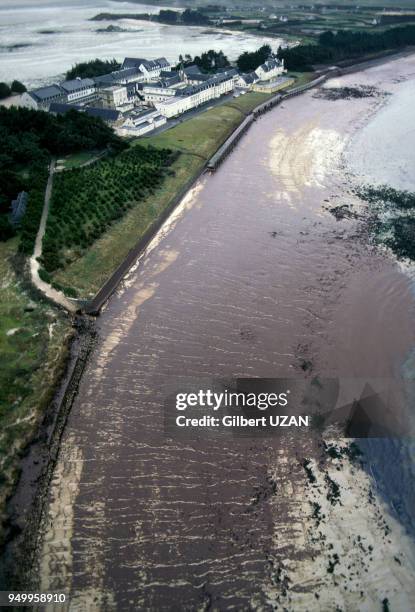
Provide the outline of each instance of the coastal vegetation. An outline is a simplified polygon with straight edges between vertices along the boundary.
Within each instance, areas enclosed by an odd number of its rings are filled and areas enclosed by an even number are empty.
[[[25,92],[26,88],[24,84],[19,81],[15,80],[10,85],[4,82],[0,82],[0,99],[4,99],[14,94],[20,94]]]
[[[109,60],[102,60],[97,58],[97,59],[92,60],[75,64],[66,74],[66,79],[70,80],[78,77],[81,78],[91,78],[103,75],[120,69],[121,65],[115,59]]]
[[[363,31],[352,31],[340,30],[336,32],[328,31],[324,32],[319,36],[316,44],[304,44],[288,48],[279,48],[278,55],[280,59],[284,59],[286,68],[290,70],[312,70],[315,64],[329,64],[362,57],[366,55],[378,53],[383,51],[399,49],[409,45],[415,44],[415,24],[386,29],[381,32],[372,33]]]
[[[378,187],[364,187],[358,190],[358,196],[370,204],[371,226],[378,242],[386,246],[401,259],[408,259],[415,262],[415,193],[393,189],[387,186]]]
[[[51,401],[56,384],[64,368],[71,328],[66,316],[36,295],[22,273],[23,259],[18,252],[18,237],[0,244],[0,272],[2,280],[0,291],[0,502],[0,544],[4,537],[5,500],[12,490],[19,472],[19,461]]]
[[[221,51],[218,52],[212,49],[202,53],[200,56],[196,56],[192,59],[191,55],[179,56],[179,65],[185,67],[194,64],[198,66],[203,72],[215,72],[220,68],[224,68],[230,66],[230,63],[226,55]]]
[[[176,25],[193,26],[197,25],[202,26],[206,26],[211,24],[209,17],[203,12],[198,10],[188,8],[183,11],[165,10],[160,10],[158,14],[150,13],[99,13],[90,20],[95,21],[103,21],[128,19],[146,21],[151,21],[169,25]]]
[[[260,47],[257,51],[251,52],[245,52],[238,57],[237,62],[238,69],[244,72],[249,72],[255,70],[260,65],[265,62],[271,53],[271,47],[267,44]]]
[[[174,158],[171,150],[146,147],[137,145],[120,154],[84,167],[76,168],[55,175],[52,200],[43,243],[42,263],[46,271],[51,273],[66,266],[84,254],[88,247],[104,233],[114,221],[121,218],[130,208],[140,206],[148,196],[152,195],[163,180]]]

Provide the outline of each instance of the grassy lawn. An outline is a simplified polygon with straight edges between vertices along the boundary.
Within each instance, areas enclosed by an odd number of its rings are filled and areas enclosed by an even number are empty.
[[[243,114],[248,114],[257,106],[268,99],[273,96],[268,94],[259,92],[250,92],[235,98],[230,102],[225,103],[225,106],[230,106],[230,107],[239,109]]]
[[[93,296],[123,259],[151,223],[168,204],[175,195],[186,183],[199,172],[205,162],[213,154],[226,138],[242,121],[244,116],[240,111],[226,104],[209,110],[166,131],[152,137],[137,140],[136,144],[161,148],[168,148],[181,153],[170,168],[175,174],[166,176],[160,187],[143,201],[129,209],[121,219],[113,224],[83,255],[64,268],[53,275],[54,280],[64,286],[72,286],[81,298],[89,298]],[[263,98],[263,94],[247,94],[244,98],[252,95],[250,104],[256,105]]]
[[[64,158],[63,159],[63,168],[68,169],[78,167],[84,164],[97,156],[100,152],[94,151],[90,152],[82,152],[70,155]]]
[[[16,257],[18,239],[14,239],[0,243],[0,272],[2,281],[0,287],[0,472],[0,516],[4,511],[4,498],[10,491],[17,473],[19,457],[24,447],[32,436],[52,396],[55,382],[63,367],[67,343],[71,329],[68,318],[62,313],[45,302],[33,298],[21,275],[17,276],[11,264],[11,260]]]
[[[289,77],[293,77],[295,80],[294,84],[290,86],[286,89],[288,91],[299,86],[304,85],[316,77],[315,73],[311,72],[301,72],[289,71],[286,76]]]

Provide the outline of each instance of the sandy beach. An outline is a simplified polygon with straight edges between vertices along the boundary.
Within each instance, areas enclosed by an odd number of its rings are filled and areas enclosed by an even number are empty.
[[[415,547],[408,530],[413,485],[411,465],[399,465],[392,479],[389,465],[381,467],[371,455],[350,459],[350,440],[332,439],[321,445],[315,438],[253,439],[200,435],[186,443],[164,435],[163,404],[170,385],[187,377],[206,380],[215,377],[334,377],[367,380],[397,380],[399,390],[392,400],[413,426],[401,368],[414,347],[414,302],[411,281],[391,255],[375,245],[362,218],[351,215],[338,220],[331,209],[344,205],[363,214],[365,207],[352,188],[362,180],[358,165],[352,163],[354,142],[415,76],[415,55],[326,82],[325,88],[372,85],[380,95],[332,101],[314,91],[286,102],[257,121],[216,174],[201,178],[111,299],[98,322],[98,342],[85,373],[67,425],[44,519],[35,575],[40,589],[69,591],[73,610],[168,610],[177,601],[182,609],[297,610],[407,610],[415,608]],[[391,502],[395,485],[402,499],[401,511]],[[388,160],[385,156],[385,175],[388,179]]]

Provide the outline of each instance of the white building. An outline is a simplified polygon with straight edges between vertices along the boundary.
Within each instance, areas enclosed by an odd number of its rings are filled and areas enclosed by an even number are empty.
[[[121,86],[113,85],[113,86],[102,88],[99,93],[102,101],[103,108],[114,109],[118,109],[129,103],[128,102],[128,98],[127,89],[125,86]]]
[[[136,137],[141,136],[165,124],[167,120],[165,116],[161,115],[159,111],[155,110],[149,110],[136,114],[132,113],[116,131],[121,136],[134,136]]]
[[[96,86],[94,80],[87,78],[83,79],[79,78],[66,81],[60,83],[60,87],[65,91],[68,103],[74,103],[91,101],[96,98]]]
[[[284,61],[274,58],[270,58],[256,69],[255,72],[259,79],[263,81],[274,79],[281,75],[285,73],[284,65]]]
[[[180,90],[176,90],[175,96],[159,102],[155,102],[155,106],[165,117],[169,118],[177,116],[201,105],[212,99],[218,98],[223,95],[230,92],[234,89],[234,71],[229,71],[229,73],[225,72],[214,76],[203,83],[196,85],[190,86]]]

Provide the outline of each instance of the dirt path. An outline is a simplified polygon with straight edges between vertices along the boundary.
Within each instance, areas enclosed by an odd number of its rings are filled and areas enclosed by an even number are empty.
[[[75,304],[66,298],[62,292],[58,291],[40,278],[39,273],[40,266],[39,259],[42,254],[42,243],[45,232],[49,210],[53,181],[53,176],[55,168],[55,161],[51,160],[49,176],[45,193],[45,201],[41,219],[36,239],[34,252],[30,260],[30,271],[33,284],[47,297],[70,312],[75,312],[77,308]]]

